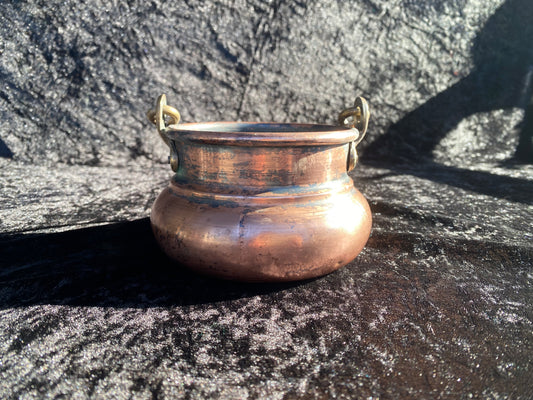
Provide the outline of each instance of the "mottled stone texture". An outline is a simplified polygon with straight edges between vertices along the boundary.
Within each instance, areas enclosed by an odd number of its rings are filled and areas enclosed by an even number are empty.
[[[0,371],[0,398],[23,398],[279,398],[444,398],[533,399],[533,144],[533,4],[530,0],[342,1],[234,1],[140,2],[118,0],[114,2],[0,2]],[[168,151],[143,115],[161,92],[180,110],[185,121],[234,120],[334,123],[336,114],[361,94],[369,100],[373,114],[367,139],[361,145],[361,163],[352,174],[358,188],[367,196],[375,217],[373,234],[364,252],[348,266],[321,279],[289,285],[244,285],[201,278],[166,260],[154,243],[147,218],[151,204],[171,174],[165,162]]]

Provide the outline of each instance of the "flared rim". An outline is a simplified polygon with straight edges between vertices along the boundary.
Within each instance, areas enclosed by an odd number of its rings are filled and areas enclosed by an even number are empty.
[[[285,146],[328,145],[349,143],[357,139],[359,135],[358,129],[353,128],[321,124],[282,123],[268,122],[207,122],[205,123],[188,123],[169,125],[165,134],[170,140],[196,142],[208,144],[218,144],[242,146]]]

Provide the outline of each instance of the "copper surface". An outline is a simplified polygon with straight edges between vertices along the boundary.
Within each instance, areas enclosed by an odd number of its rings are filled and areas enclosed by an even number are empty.
[[[291,281],[321,276],[342,267],[355,258],[364,247],[371,231],[371,214],[367,201],[355,187],[347,172],[352,144],[360,135],[357,129],[320,125],[228,122],[224,123],[187,124],[165,126],[162,134],[179,161],[169,186],[159,196],[152,207],[151,222],[156,238],[162,248],[171,258],[196,271],[226,279],[246,281]]]

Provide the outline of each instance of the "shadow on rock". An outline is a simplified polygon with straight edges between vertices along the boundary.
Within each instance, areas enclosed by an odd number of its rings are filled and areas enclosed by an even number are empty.
[[[229,300],[273,292],[292,287],[300,283],[276,284],[248,284],[223,281],[196,275],[170,260],[159,249],[153,237],[148,218],[134,221],[88,228],[59,233],[9,236],[0,239],[0,253],[2,257],[0,264],[0,308],[5,308],[35,304],[64,304],[81,306],[132,307],[142,308],[178,305],[188,305]]]
[[[13,154],[11,150],[4,141],[0,138],[0,157],[7,158],[13,158]]]
[[[472,50],[474,67],[471,73],[408,114],[397,123],[392,125],[387,133],[369,145],[365,152],[365,158],[374,158],[404,160],[431,159],[433,150],[446,135],[464,119],[476,113],[517,107],[525,110],[525,116],[520,128],[519,141],[511,163],[533,163],[533,45],[533,23],[533,3],[529,0],[508,0],[491,16],[476,38]],[[500,134],[496,126],[491,134]],[[486,127],[487,134],[490,134],[491,127]]]
[[[408,163],[397,164],[392,169],[395,174],[401,175],[403,174],[415,176],[433,182],[441,183],[451,187],[455,187],[476,193],[510,201],[531,205],[533,204],[533,180],[524,178],[502,175],[485,171],[479,171],[456,167],[443,165],[432,162],[427,162],[418,164]],[[383,161],[369,160],[364,163],[374,166],[378,168],[383,167]]]

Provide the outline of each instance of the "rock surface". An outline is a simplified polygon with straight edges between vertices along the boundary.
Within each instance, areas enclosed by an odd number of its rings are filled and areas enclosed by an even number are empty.
[[[337,112],[351,105],[357,94],[369,98],[373,113],[368,143],[373,143],[369,157],[383,157],[405,151],[410,158],[431,157],[460,164],[505,159],[513,156],[519,141],[520,123],[531,95],[533,68],[533,29],[528,22],[533,16],[533,6],[529,0],[488,1],[460,0],[425,3],[407,0],[395,2],[373,0],[348,3],[330,2],[291,3],[259,1],[239,2],[219,1],[164,4],[156,2],[75,2],[38,4],[4,2],[0,7],[2,17],[0,111],[3,152],[19,160],[49,165],[59,162],[77,165],[121,165],[137,158],[162,159],[163,147],[143,116],[160,92],[168,94],[169,102],[179,109],[185,121],[234,120],[334,123]],[[443,138],[454,129],[459,130],[451,144]]]
[[[0,366],[1,398],[456,398],[533,398],[533,238],[532,91],[533,69],[533,3],[527,0],[384,1],[327,2],[234,1],[118,2],[1,2],[0,7]],[[347,267],[320,279],[287,285],[247,285],[210,280],[188,272],[164,258],[154,242],[147,219],[152,202],[172,173],[165,163],[168,150],[143,115],[161,92],[180,110],[184,121],[236,120],[329,123],[360,94],[368,98],[373,113],[367,139],[360,145],[361,162],[351,176],[368,199],[374,214],[373,234],[364,252]]]

